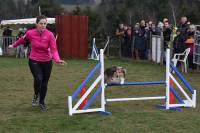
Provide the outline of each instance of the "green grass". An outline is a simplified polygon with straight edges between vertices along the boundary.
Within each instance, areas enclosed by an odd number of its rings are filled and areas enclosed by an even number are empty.
[[[108,103],[106,107],[107,111],[113,112],[111,116],[104,116],[98,113],[82,114],[75,115],[71,117],[68,115],[67,100],[67,96],[72,95],[72,94],[95,65],[96,61],[86,60],[69,60],[67,66],[62,66],[54,65],[51,77],[49,83],[48,93],[45,101],[50,109],[47,113],[40,112],[39,108],[33,108],[31,105],[31,101],[33,93],[33,80],[26,59],[4,58],[0,58],[0,133],[200,133],[200,126],[199,128],[200,119],[198,97],[197,100],[197,108],[186,108],[181,112],[170,111],[157,109],[155,105],[161,104],[165,103],[161,100],[143,101],[115,102]],[[165,66],[153,64],[146,61],[136,61],[124,60],[110,59],[105,61],[106,67],[114,65],[118,65],[126,67],[127,71],[127,81],[150,81],[165,80]],[[164,95],[165,91],[164,86],[134,86],[130,87],[114,87],[106,90],[106,97],[120,97],[143,96],[149,96]],[[184,75],[187,79],[197,91],[197,96],[199,96],[200,80],[199,81],[200,73],[198,72],[196,73],[191,73]],[[98,107],[98,98],[94,105]]]

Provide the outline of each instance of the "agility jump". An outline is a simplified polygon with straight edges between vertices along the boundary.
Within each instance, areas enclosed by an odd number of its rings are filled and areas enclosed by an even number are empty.
[[[165,105],[163,105],[163,108],[167,110],[176,108],[181,107],[191,107],[195,108],[196,106],[196,91],[192,87],[185,79],[181,74],[174,66],[174,65],[170,63],[170,51],[168,48],[166,51],[166,78],[164,81],[142,82],[126,82],[123,84],[105,84],[104,81],[104,51],[102,48],[100,51],[100,60],[99,62],[90,73],[86,78],[84,81],[73,94],[72,96],[68,96],[68,101],[69,115],[71,116],[74,114],[82,113],[97,112],[110,113],[106,111],[106,103],[109,102],[123,101],[140,100],[148,100],[165,99]],[[165,95],[161,96],[144,97],[126,98],[120,98],[106,99],[105,96],[105,88],[108,86],[123,86],[144,85],[158,85],[161,84],[165,85],[166,90],[165,91]],[[100,70],[100,73],[96,79],[78,101],[76,99],[77,97],[80,93],[82,89],[90,80],[95,74],[95,73]],[[92,91],[98,84],[99,82],[100,86],[97,90],[93,95],[83,107],[81,110],[79,107]],[[98,108],[89,108],[90,106],[95,100],[99,94],[101,100],[100,107]],[[174,77],[170,70],[175,72],[177,76],[188,90],[187,92]],[[184,97],[184,100],[177,91],[170,84],[170,79],[176,85]],[[173,94],[179,103],[170,103],[170,93],[174,93]],[[76,103],[74,102],[77,101]]]
[[[100,59],[99,56],[99,52],[97,47],[96,44],[95,40],[97,39],[93,38],[92,45],[92,49],[91,54],[89,59],[95,60],[99,60]],[[107,36],[107,40],[105,45],[103,49],[104,53],[107,48],[110,41],[110,36]]]

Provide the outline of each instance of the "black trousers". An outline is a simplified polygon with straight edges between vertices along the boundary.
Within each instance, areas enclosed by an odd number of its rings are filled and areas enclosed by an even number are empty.
[[[47,92],[47,87],[49,79],[51,74],[52,66],[52,61],[43,62],[35,61],[31,59],[29,59],[29,66],[32,74],[34,78],[34,91],[35,95],[39,95],[39,100],[40,98],[39,102],[40,104],[44,104],[45,97]]]

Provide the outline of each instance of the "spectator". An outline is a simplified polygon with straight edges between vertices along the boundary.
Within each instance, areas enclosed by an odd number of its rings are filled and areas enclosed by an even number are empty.
[[[179,29],[177,29],[176,34],[176,36],[173,41],[173,54],[177,53],[181,53],[185,51],[184,50],[186,49],[186,46],[182,37],[180,34],[181,34],[181,30]]]
[[[19,45],[17,48],[16,53],[16,58],[21,58],[25,57],[24,48],[24,46],[23,45]],[[21,30],[18,34],[17,39],[17,40],[21,38],[24,34]]]
[[[7,54],[7,49],[8,45],[12,43],[12,37],[11,39],[12,33],[12,28],[11,30],[9,26],[7,26],[5,30],[3,32],[3,48],[2,46],[3,50],[3,53],[6,54]]]
[[[124,43],[122,47],[122,56],[130,58],[132,56],[131,51],[132,37],[132,28],[131,27],[126,25],[125,27],[124,25]]]
[[[158,22],[157,27],[158,34],[161,35],[163,31],[164,24],[162,22]]]
[[[136,57],[136,59],[146,59],[145,55],[146,49],[146,39],[147,39],[145,27],[145,21],[143,20],[141,20],[140,25],[138,29],[135,29],[135,36],[134,45],[134,49]]]
[[[185,39],[186,41],[188,27],[189,27],[187,18],[188,17],[184,16],[182,18],[181,16],[180,24],[178,28],[179,28],[181,32],[180,36],[181,35],[185,42]]]
[[[189,28],[187,34],[185,43],[188,48],[190,48],[190,52],[188,56],[188,58],[189,68],[190,68],[194,71],[195,68],[196,70],[196,66],[193,62],[193,54],[194,40],[194,36],[196,29],[195,25],[191,24],[190,26],[189,24]]]
[[[170,21],[166,18],[164,18],[163,21],[163,23],[168,22]]]
[[[172,30],[170,26],[168,21],[165,21],[164,24],[163,32],[164,42],[164,50],[165,52],[166,48],[169,48],[169,43],[171,39],[171,36]]]
[[[151,51],[150,53],[151,50],[150,49],[151,45],[150,47],[151,43],[150,40],[151,42],[152,28],[153,22],[152,21],[148,21],[150,22],[146,23],[146,27],[145,28],[147,41],[146,42],[146,47],[145,58],[150,59],[151,58],[150,55]]]
[[[119,54],[120,58],[123,54],[122,52],[124,51],[122,50],[123,48],[122,49],[124,42],[124,24],[122,23],[120,23],[118,28],[117,29],[115,34],[117,37],[120,43]]]
[[[150,30],[152,35],[160,35],[159,30],[158,32],[158,28],[157,28],[155,23],[152,23],[151,29]]]

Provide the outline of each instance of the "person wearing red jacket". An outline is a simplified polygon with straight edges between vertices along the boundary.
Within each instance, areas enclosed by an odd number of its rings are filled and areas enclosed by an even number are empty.
[[[196,26],[194,24],[190,24],[192,25],[189,25],[189,28],[186,35],[186,39],[185,43],[188,49],[189,48],[190,48],[190,52],[188,56],[188,60],[189,68],[193,69],[191,70],[194,71],[195,70],[197,66],[195,66],[197,65],[193,63],[193,51],[194,47],[193,49],[194,45],[194,35],[196,30]]]
[[[30,70],[34,78],[34,93],[32,101],[32,106],[37,106],[38,104],[38,99],[39,101],[39,106],[41,110],[41,111],[46,112],[48,109],[45,103],[45,99],[47,91],[47,87],[49,79],[51,74],[52,66],[52,59],[58,64],[64,65],[66,63],[65,61],[60,59],[57,49],[56,42],[56,40],[52,32],[47,29],[46,28],[47,24],[47,20],[45,16],[41,15],[36,18],[36,28],[27,31],[24,36],[19,39],[11,45],[9,45],[9,48],[16,48],[16,47],[29,41],[31,45],[31,49],[29,59],[29,64]]]

